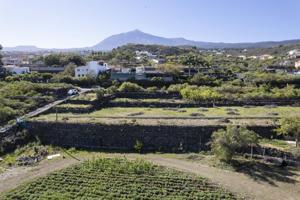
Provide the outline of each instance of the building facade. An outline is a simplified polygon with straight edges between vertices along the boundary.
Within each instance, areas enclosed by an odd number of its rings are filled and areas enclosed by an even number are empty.
[[[30,71],[29,67],[21,67],[14,65],[7,65],[3,67],[7,70],[5,71],[13,75],[25,74],[30,73]]]
[[[109,65],[108,67],[107,63],[95,61],[90,61],[92,62],[88,62],[85,66],[80,66],[75,68],[75,77],[78,78],[87,77],[85,76],[97,77],[99,74],[110,70]]]

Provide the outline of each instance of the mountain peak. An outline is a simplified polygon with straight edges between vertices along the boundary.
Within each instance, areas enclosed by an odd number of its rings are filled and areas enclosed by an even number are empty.
[[[131,33],[129,32],[138,33],[144,33],[142,31],[138,29],[134,29],[134,30],[128,32]]]

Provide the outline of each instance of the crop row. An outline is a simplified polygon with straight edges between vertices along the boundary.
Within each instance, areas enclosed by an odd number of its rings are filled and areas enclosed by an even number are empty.
[[[97,160],[96,164],[88,163],[89,168],[84,164],[53,173],[43,178],[38,179],[31,183],[24,185],[9,193],[4,197],[7,199],[86,199],[173,199],[205,199],[209,200],[226,199],[235,199],[234,195],[210,183],[206,180],[202,178],[193,177],[186,174],[182,174],[162,168],[155,167],[148,164],[124,160]],[[114,170],[117,164],[119,168]],[[126,166],[129,166],[126,174]],[[101,170],[97,170],[98,165]]]

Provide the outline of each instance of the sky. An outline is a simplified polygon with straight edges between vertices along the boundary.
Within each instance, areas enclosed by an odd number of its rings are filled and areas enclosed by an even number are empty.
[[[300,0],[0,0],[0,45],[8,47],[22,45],[33,45],[45,48],[64,48],[92,46],[111,35],[138,29],[144,32],[165,37],[182,37],[192,40],[212,42],[242,42],[275,41],[291,39],[300,39]]]

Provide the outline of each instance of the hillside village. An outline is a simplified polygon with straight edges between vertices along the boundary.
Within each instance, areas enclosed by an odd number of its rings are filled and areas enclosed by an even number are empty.
[[[255,48],[223,48],[207,49],[191,46],[172,46],[141,44],[127,44],[108,51],[83,50],[66,52],[46,50],[32,52],[24,51],[1,51],[0,84],[0,179],[8,184],[0,184],[0,197],[5,199],[76,198],[81,195],[85,199],[103,196],[113,199],[150,199],[152,195],[163,198],[198,199],[244,199],[249,197],[256,199],[295,199],[299,198],[300,156],[299,146],[300,106],[300,46],[295,44]],[[62,192],[59,194],[51,194],[53,190]],[[85,191],[83,195],[78,187]]]

